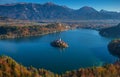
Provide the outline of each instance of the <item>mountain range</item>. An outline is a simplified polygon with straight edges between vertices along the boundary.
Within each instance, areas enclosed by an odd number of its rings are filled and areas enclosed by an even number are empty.
[[[85,6],[81,8],[76,10],[74,9],[69,8],[65,6],[61,6],[50,2],[48,3],[43,4],[31,3],[20,3],[8,4],[0,5],[0,16],[2,16],[12,18],[18,19],[29,20],[51,20],[49,19],[55,20],[59,19],[70,20],[83,20],[96,19],[100,20],[98,19],[120,19],[120,13],[118,12],[107,11],[105,10],[98,11],[95,9],[91,7]]]

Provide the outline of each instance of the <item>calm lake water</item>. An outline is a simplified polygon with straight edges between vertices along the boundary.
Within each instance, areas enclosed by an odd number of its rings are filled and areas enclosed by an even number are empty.
[[[102,37],[99,35],[98,31],[86,29],[75,29],[77,30],[72,30],[66,31],[59,33],[55,33],[37,37],[21,38],[17,39],[1,40],[0,41],[0,54],[3,55],[7,55],[11,57],[17,61],[25,66],[31,66],[31,65],[37,68],[43,68],[51,71],[57,73],[62,73],[68,70],[72,70],[81,68],[82,67],[87,68],[85,67],[95,66],[99,66],[105,63],[111,63],[115,61],[115,57],[110,54],[107,49],[107,45],[111,39]],[[60,37],[66,42],[69,44],[69,48],[63,49],[55,48],[50,45],[50,42],[58,38]]]

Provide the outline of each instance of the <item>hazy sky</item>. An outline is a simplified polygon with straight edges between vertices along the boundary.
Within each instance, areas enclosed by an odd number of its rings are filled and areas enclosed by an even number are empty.
[[[41,3],[42,4],[48,2],[52,2],[56,4],[63,5],[67,6],[74,9],[78,9],[84,6],[89,6],[94,8],[98,10],[105,9],[103,10],[114,11],[119,11],[120,13],[120,0],[0,0],[0,4],[10,3],[23,2],[28,2],[32,3],[30,2],[37,3]]]

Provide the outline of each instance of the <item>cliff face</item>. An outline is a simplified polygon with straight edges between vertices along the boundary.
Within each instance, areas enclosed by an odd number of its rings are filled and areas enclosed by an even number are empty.
[[[107,37],[112,37],[116,38],[120,37],[120,24],[119,24],[116,26],[103,29],[101,29],[99,33],[100,33],[100,35]]]
[[[112,12],[101,10],[102,11],[98,11],[91,7],[86,6],[81,8],[77,10],[72,9],[65,6],[61,6],[53,3],[37,4],[33,3],[17,3],[15,4],[10,4],[0,5],[0,15],[3,16],[17,19],[32,20],[43,20],[47,19],[45,20],[55,19],[53,20],[62,19],[75,20],[75,19],[79,20],[80,19],[88,19],[86,20],[91,19],[120,19],[120,13],[116,12]]]

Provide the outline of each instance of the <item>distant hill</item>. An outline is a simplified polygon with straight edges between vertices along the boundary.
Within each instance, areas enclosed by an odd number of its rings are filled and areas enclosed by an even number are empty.
[[[61,6],[53,3],[48,2],[50,3],[41,4],[31,3],[22,3],[8,4],[0,5],[0,16],[3,16],[17,19],[32,20],[45,20],[56,19],[54,20],[59,19],[66,19],[73,20],[78,19],[76,20],[82,19],[86,19],[84,20],[89,19],[120,19],[120,13],[116,12],[112,12],[101,10],[102,11],[98,11],[91,7],[86,6],[81,8],[77,10],[72,9],[65,6]]]
[[[116,26],[103,29],[100,30],[100,35],[107,37],[112,37],[116,38],[120,37],[120,23]]]
[[[77,10],[76,10],[76,15],[79,15],[77,16],[79,19],[99,19],[102,18],[102,17],[99,16],[102,16],[100,15],[99,11],[95,10],[94,8],[91,7],[85,6]],[[104,18],[104,17],[103,18]]]

